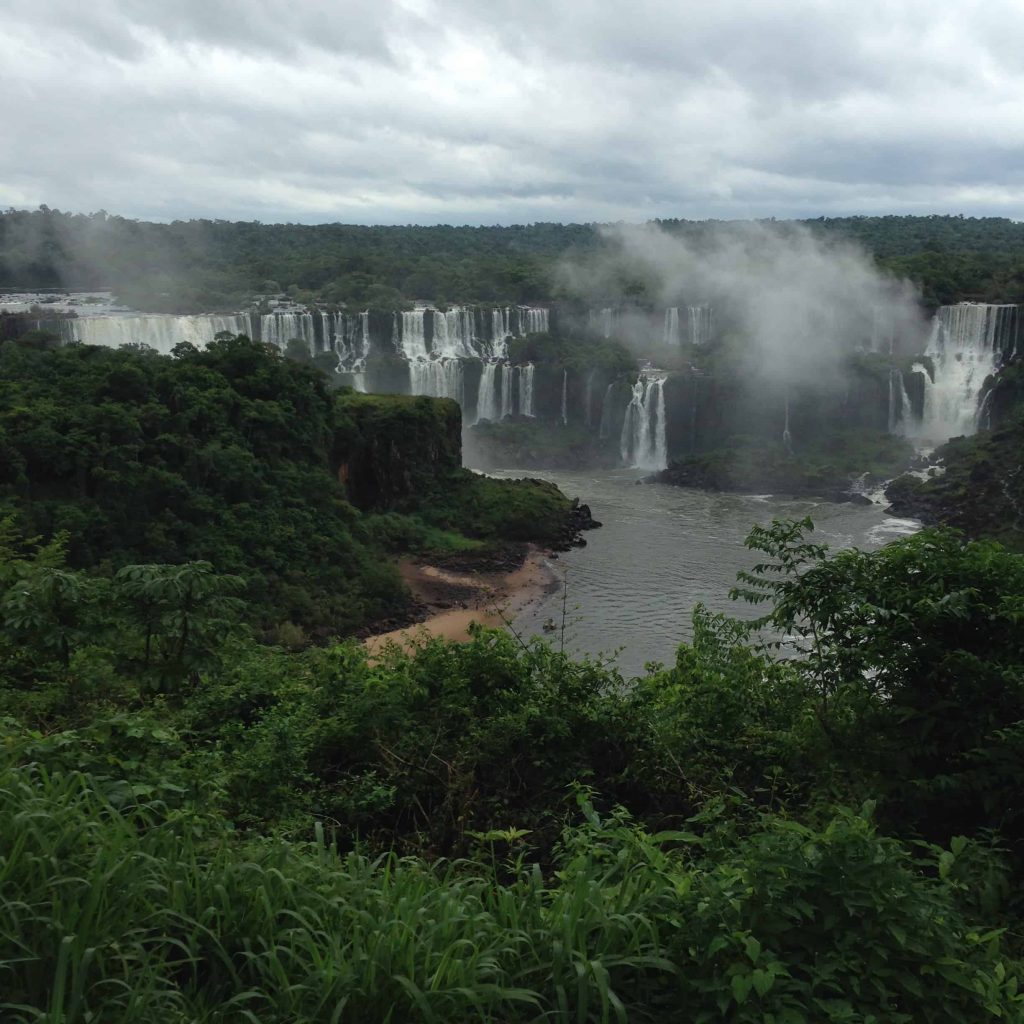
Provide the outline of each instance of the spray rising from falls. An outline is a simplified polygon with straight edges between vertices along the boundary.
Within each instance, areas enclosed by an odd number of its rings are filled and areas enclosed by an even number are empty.
[[[647,378],[642,375],[633,386],[630,402],[626,410],[620,441],[620,452],[624,463],[634,468],[658,470],[667,468],[666,417],[663,385],[665,377]]]
[[[905,428],[910,435],[937,441],[977,431],[984,380],[1017,351],[1022,331],[1020,308],[1016,306],[962,303],[957,305],[940,307],[933,321],[931,333],[925,354],[931,365],[915,364],[914,369],[922,375],[924,387],[923,409],[920,420]]]

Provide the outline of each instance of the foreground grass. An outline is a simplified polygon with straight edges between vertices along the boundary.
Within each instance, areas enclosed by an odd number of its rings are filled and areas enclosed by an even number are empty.
[[[959,905],[954,860],[969,853],[930,851],[923,862],[854,813],[840,812],[818,829],[766,818],[743,837],[705,816],[700,831],[649,836],[620,813],[601,821],[581,796],[582,824],[565,832],[553,873],[503,853],[516,832],[482,837],[482,855],[474,860],[428,864],[418,859],[337,853],[318,826],[315,843],[238,839],[221,819],[205,815],[174,789],[22,763],[9,743],[0,787],[0,1011],[10,1022],[153,1022],[522,1021],[974,1021],[1021,1018],[1016,966],[1000,952],[1000,935],[971,928]]]

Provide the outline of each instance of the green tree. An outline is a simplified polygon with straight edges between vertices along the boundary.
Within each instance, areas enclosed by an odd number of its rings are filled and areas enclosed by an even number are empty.
[[[114,596],[143,633],[143,667],[154,668],[160,688],[165,688],[187,677],[197,682],[200,672],[216,664],[228,636],[237,629],[237,618],[244,604],[234,596],[244,588],[244,581],[236,576],[216,573],[209,562],[194,562],[183,565],[133,565],[122,568],[114,577]]]

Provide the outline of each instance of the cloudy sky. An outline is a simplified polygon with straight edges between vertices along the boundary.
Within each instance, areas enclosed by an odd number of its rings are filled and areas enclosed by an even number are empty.
[[[158,220],[204,216],[266,221],[390,223],[503,223],[939,211],[1024,218],[1024,2],[1018,0],[349,0],[0,0],[0,206],[96,210]]]

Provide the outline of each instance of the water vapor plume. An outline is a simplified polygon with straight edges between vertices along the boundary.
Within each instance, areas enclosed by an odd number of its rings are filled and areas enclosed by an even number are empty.
[[[801,225],[766,222],[720,222],[668,228],[656,224],[604,228],[606,246],[598,257],[562,267],[562,282],[567,291],[593,304],[622,303],[623,340],[656,347],[655,325],[639,311],[708,304],[714,308],[716,321],[745,351],[746,356],[770,382],[787,385],[819,384],[847,354],[863,349],[889,353],[918,351],[925,325],[914,287],[881,271],[864,251],[846,241],[818,234]]]

